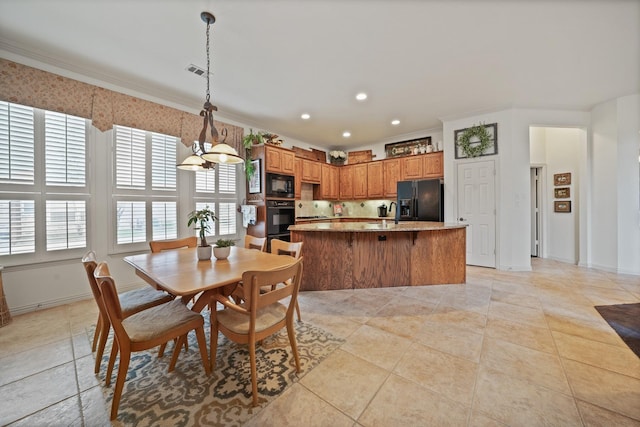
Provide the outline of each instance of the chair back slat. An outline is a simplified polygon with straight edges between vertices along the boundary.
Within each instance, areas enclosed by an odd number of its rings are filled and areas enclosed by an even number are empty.
[[[105,309],[114,329],[116,333],[120,333],[124,330],[121,324],[123,318],[122,311],[118,295],[114,281],[110,274],[108,266],[106,262],[100,262],[97,266],[94,272],[94,276],[100,290]]]
[[[267,306],[284,299],[290,296],[289,308],[294,307],[300,285],[302,272],[302,258],[298,258],[292,265],[275,270],[265,271],[248,271],[243,274],[243,283],[247,285],[245,296],[245,305],[253,317],[260,308]],[[265,293],[260,292],[261,288],[265,289],[273,285],[280,285],[280,286]]]
[[[267,238],[265,237],[261,238],[249,235],[246,235],[245,238],[244,243],[244,247],[248,249],[255,249],[260,251],[264,251],[265,250]]]
[[[169,240],[164,240],[150,241],[149,244],[152,253],[160,252],[165,250],[169,250],[185,248],[192,248],[197,246],[197,239],[194,235],[186,238]]]
[[[295,258],[299,258],[302,253],[302,248],[303,242],[287,242],[277,239],[272,239],[270,243],[270,247],[271,253],[279,255],[287,255],[291,256]]]

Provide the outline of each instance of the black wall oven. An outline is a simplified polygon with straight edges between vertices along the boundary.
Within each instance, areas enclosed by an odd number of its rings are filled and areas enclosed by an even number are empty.
[[[275,238],[286,241],[290,241],[290,232],[288,231],[288,227],[295,224],[295,201],[283,200],[266,200],[266,232],[269,243],[271,239]]]

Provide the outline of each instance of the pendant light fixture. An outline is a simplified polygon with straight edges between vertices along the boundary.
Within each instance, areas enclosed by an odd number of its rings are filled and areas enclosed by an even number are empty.
[[[210,27],[215,21],[215,16],[208,12],[201,12],[201,19],[207,24],[206,33],[206,45],[207,63],[206,78],[207,82],[205,103],[200,114],[203,118],[203,127],[200,133],[197,145],[192,146],[193,154],[186,158],[177,168],[185,170],[197,170],[212,169],[215,163],[236,164],[245,162],[243,158],[239,156],[237,151],[232,147],[225,143],[226,136],[219,142],[219,136],[214,124],[213,111],[217,111],[217,107],[211,104],[210,99]],[[209,151],[206,150],[205,145],[208,126],[210,128],[211,142],[212,145]]]

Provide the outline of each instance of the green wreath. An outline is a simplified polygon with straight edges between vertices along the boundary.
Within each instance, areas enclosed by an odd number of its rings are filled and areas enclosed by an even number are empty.
[[[466,129],[459,138],[456,145],[461,148],[464,153],[467,157],[477,157],[483,154],[484,151],[492,145],[491,137],[484,124],[479,124]],[[475,138],[479,139],[479,144],[475,142],[472,146],[471,139],[475,137]]]

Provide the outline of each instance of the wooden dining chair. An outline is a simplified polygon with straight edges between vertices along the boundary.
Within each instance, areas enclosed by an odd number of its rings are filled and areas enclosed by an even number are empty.
[[[105,308],[100,290],[94,276],[94,272],[97,265],[96,255],[93,251],[89,251],[82,259],[91,290],[99,310],[97,322],[92,345],[92,351],[97,351],[94,372],[99,373],[103,354],[111,326],[110,321]],[[118,294],[119,301],[121,308],[123,317],[127,317],[144,310],[173,300],[173,296],[148,286]]]
[[[246,235],[244,241],[244,247],[248,249],[256,249],[260,251],[265,251],[265,250],[267,239],[266,237],[261,238],[249,235]]]
[[[287,255],[291,256],[296,259],[301,257],[302,251],[303,242],[288,242],[277,239],[272,239],[270,243],[270,252],[274,254],[281,255]],[[298,303],[296,301],[296,312],[298,321],[301,321],[301,317],[300,310]]]
[[[204,319],[199,313],[193,312],[178,300],[172,300],[168,303],[156,306],[125,318],[116,289],[114,281],[105,262],[100,262],[95,269],[94,276],[99,287],[107,314],[114,330],[115,339],[112,348],[107,379],[110,378],[115,359],[120,353],[120,362],[112,401],[111,416],[112,420],[116,418],[124,384],[128,370],[132,352],[143,351],[157,346],[176,338],[178,342],[174,349],[168,372],[173,371],[181,348],[191,330],[195,330],[203,365],[206,373],[210,374],[210,362],[207,356],[206,341],[204,331]]]
[[[302,272],[302,257],[293,264],[280,269],[264,271],[248,271],[243,274],[243,280],[245,292],[245,300],[242,305],[238,305],[223,295],[217,293],[211,298],[223,305],[223,310],[211,310],[211,330],[210,334],[211,344],[210,356],[211,360],[211,369],[215,368],[218,334],[220,332],[232,341],[243,344],[248,344],[251,372],[253,406],[257,406],[258,401],[257,388],[256,343],[272,335],[281,329],[286,327],[296,366],[296,371],[300,373],[300,362],[295,337],[295,331],[293,325],[293,313],[299,290]],[[285,283],[281,286],[262,294],[261,289],[279,283]]]
[[[165,250],[169,250],[185,248],[192,248],[197,246],[197,239],[195,235],[190,237],[170,240],[162,240],[150,241],[149,244],[152,253],[156,253]]]

